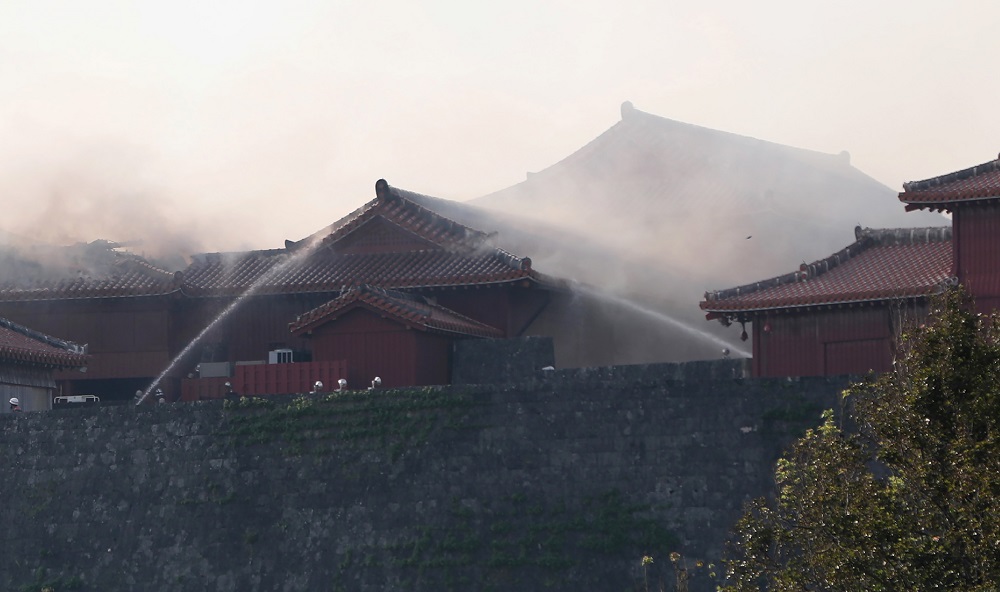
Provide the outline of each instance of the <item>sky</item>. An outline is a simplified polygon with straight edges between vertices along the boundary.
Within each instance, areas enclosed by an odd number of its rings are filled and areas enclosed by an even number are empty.
[[[375,181],[439,197],[465,201],[512,185],[564,158],[615,124],[626,99],[641,110],[676,120],[821,152],[850,152],[852,164],[895,190],[904,182],[943,174],[994,159],[1000,149],[1000,76],[994,76],[993,58],[1000,54],[1000,3],[890,0],[658,2],[642,0],[346,2],[295,0],[171,0],[167,2],[2,0],[0,12],[0,229],[23,239],[56,242],[141,239],[150,252],[184,243],[190,251],[281,247],[284,239],[301,239],[373,198]]]

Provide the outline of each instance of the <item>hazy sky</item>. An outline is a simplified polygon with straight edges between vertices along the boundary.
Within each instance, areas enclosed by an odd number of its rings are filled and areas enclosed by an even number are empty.
[[[280,246],[283,238],[300,239],[372,198],[374,182],[382,176],[397,187],[454,199],[468,199],[512,185],[567,156],[618,121],[620,103],[629,99],[640,110],[678,120],[823,152],[850,151],[854,165],[896,190],[904,181],[942,174],[995,158],[1000,147],[1000,80],[993,62],[1000,53],[1000,3],[839,0],[835,2],[770,1],[666,2],[618,1],[386,2],[168,0],[163,2],[0,0],[0,192],[5,206],[0,228],[27,236],[62,241],[143,237],[152,245],[159,234],[198,236],[205,250]]]

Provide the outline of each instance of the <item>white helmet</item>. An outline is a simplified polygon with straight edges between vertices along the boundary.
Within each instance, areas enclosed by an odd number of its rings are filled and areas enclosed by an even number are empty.
[[[19,406],[20,403],[18,398],[16,397],[14,397],[10,399],[9,402],[11,405]]]

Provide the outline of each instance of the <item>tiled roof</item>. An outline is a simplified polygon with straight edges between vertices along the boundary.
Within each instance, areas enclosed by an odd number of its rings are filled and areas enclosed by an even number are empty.
[[[484,232],[470,228],[445,217],[438,213],[419,204],[418,200],[427,196],[391,187],[383,178],[376,183],[376,198],[359,211],[343,219],[334,225],[335,229],[321,241],[326,245],[332,245],[374,217],[379,216],[391,221],[403,229],[431,243],[445,248],[463,250],[481,247],[487,240],[489,235]]]
[[[0,281],[0,301],[120,297],[167,294],[180,290],[188,296],[229,296],[241,294],[254,285],[255,293],[339,292],[342,288],[365,283],[391,288],[443,287],[484,285],[527,280],[546,284],[554,282],[533,270],[529,258],[516,256],[494,245],[493,235],[459,223],[427,207],[445,201],[391,187],[383,179],[376,183],[376,197],[357,210],[311,236],[298,242],[286,241],[285,248],[233,253],[196,254],[184,272],[171,273],[157,268],[133,255],[114,251],[115,244],[100,240],[84,246],[88,260],[71,262],[58,272],[31,278],[17,272]],[[96,253],[99,264],[91,265]]]
[[[905,183],[903,192],[899,194],[899,199],[907,204],[906,210],[927,208],[948,210],[954,203],[1000,198],[1000,159],[998,159],[959,171],[925,180]]]
[[[472,204],[558,224],[582,232],[616,250],[626,261],[642,253],[656,254],[668,266],[683,267],[712,281],[747,281],[748,260],[771,276],[790,266],[786,254],[794,251],[809,261],[824,257],[845,245],[843,230],[858,224],[872,228],[948,225],[948,220],[933,212],[906,213],[892,190],[853,166],[848,153],[826,154],[668,119],[624,104],[620,121],[579,150],[512,187],[472,200]],[[578,278],[598,285],[604,278],[582,274]],[[632,284],[652,284],[639,277]],[[733,250],[739,249],[744,257],[733,257]]]
[[[951,229],[946,227],[874,230],[860,228],[856,229],[856,242],[832,256],[809,265],[803,264],[799,271],[736,288],[706,293],[700,308],[723,317],[728,313],[838,304],[925,296],[936,291],[942,283],[949,282],[952,258]]]
[[[498,338],[504,336],[499,329],[486,325],[446,308],[430,302],[420,296],[401,293],[365,285],[361,285],[347,291],[339,297],[302,315],[294,322],[290,324],[290,331],[298,335],[335,320],[339,315],[358,307],[363,307],[415,328],[429,331],[470,336]]]
[[[15,273],[0,280],[0,301],[12,301],[93,298],[105,298],[170,294],[178,289],[179,275],[156,267],[137,256],[108,250],[105,259],[95,266],[80,266],[77,270],[69,269],[61,273],[43,269],[35,263],[35,268],[39,269],[38,275]]]
[[[231,261],[212,255],[198,257],[185,273],[183,291],[190,296],[219,296],[241,294],[253,286],[257,294],[308,292],[334,292],[346,287],[367,283],[389,288],[421,288],[504,283],[522,279],[534,278],[536,274],[519,259],[506,257],[494,252],[466,256],[441,250],[426,250],[401,253],[343,254],[331,253],[324,250],[302,260],[295,260],[294,255],[250,253]]]
[[[86,366],[88,357],[85,352],[85,347],[49,336],[12,322],[6,319],[0,318],[0,361],[69,368]]]
[[[490,235],[455,222],[417,203],[416,198],[422,196],[390,187],[383,179],[376,184],[376,198],[336,223],[301,241],[287,242],[285,249],[231,254],[208,254],[195,256],[192,263],[184,273],[183,290],[188,295],[230,295],[244,292],[254,284],[256,293],[335,292],[345,287],[367,284],[388,288],[406,288],[496,284],[526,279],[538,282],[544,278],[532,269],[530,259],[515,256],[491,244]],[[355,231],[363,233],[380,224],[405,241],[373,251],[359,251],[348,248]]]

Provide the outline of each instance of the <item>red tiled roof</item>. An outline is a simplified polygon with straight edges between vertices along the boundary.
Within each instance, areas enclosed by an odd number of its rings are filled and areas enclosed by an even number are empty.
[[[389,187],[383,179],[376,184],[377,198],[332,225],[302,241],[286,243],[286,249],[233,254],[210,254],[196,256],[184,274],[183,291],[187,294],[220,296],[242,293],[254,285],[255,293],[336,292],[347,286],[369,284],[387,288],[417,288],[505,283],[525,279],[541,282],[542,276],[531,269],[531,259],[517,257],[490,244],[490,235],[455,222],[417,203],[414,198],[423,196]],[[365,232],[364,227],[378,223],[391,227],[396,234],[413,239],[398,248],[387,247],[377,252],[357,252],[339,247],[356,231]]]
[[[222,257],[201,257],[186,271],[183,292],[193,296],[219,296],[241,294],[254,285],[256,294],[304,292],[336,292],[345,287],[368,283],[387,288],[420,288],[503,283],[536,277],[531,269],[522,267],[519,259],[509,259],[491,252],[470,256],[436,250],[426,250],[402,253],[338,254],[322,251],[300,262],[286,254],[247,254],[230,263]]]
[[[4,319],[0,318],[0,361],[34,364],[56,367],[72,368],[86,366],[88,357],[85,353],[85,347],[49,336]]]
[[[25,281],[16,277],[0,282],[0,301],[12,301],[91,298],[106,298],[132,296],[161,295],[168,294],[177,290],[180,277],[176,274],[155,267],[144,260],[134,257],[122,257],[112,263],[106,273],[92,275],[83,273],[74,278],[39,279],[31,281]]]
[[[837,254],[809,265],[803,265],[799,271],[759,282],[725,290],[706,293],[699,307],[721,317],[727,313],[826,305],[925,296],[934,292],[942,283],[949,279],[952,261],[951,228],[871,230],[856,228],[857,241]]]
[[[187,269],[175,274],[156,268],[137,257],[108,250],[106,254],[100,241],[85,246],[103,257],[96,271],[79,271],[77,277],[37,278],[29,280],[19,277],[0,283],[0,301],[118,297],[167,294],[180,290],[189,296],[231,296],[245,293],[253,285],[255,293],[338,292],[344,287],[366,283],[388,288],[405,288],[484,285],[527,280],[551,285],[555,282],[531,269],[531,259],[516,256],[494,245],[493,235],[468,227],[440,214],[427,206],[441,200],[391,187],[383,179],[376,183],[376,198],[330,226],[298,242],[287,241],[284,249],[195,255]]]
[[[427,197],[421,195],[391,187],[383,178],[376,183],[376,198],[361,209],[334,224],[331,228],[331,232],[322,241],[324,245],[332,245],[346,236],[376,216],[380,216],[391,221],[403,229],[431,243],[445,248],[465,250],[483,245],[490,236],[481,231],[470,228],[445,217],[417,203],[416,199]]]
[[[431,303],[419,296],[381,289],[366,285],[362,285],[346,292],[338,298],[324,304],[302,315],[294,322],[290,324],[290,331],[298,335],[335,320],[340,315],[359,306],[372,310],[411,327],[429,331],[481,337],[498,338],[504,336],[499,329],[481,323],[444,307]]]
[[[1000,198],[1000,159],[959,171],[925,180],[905,183],[903,192],[899,194],[899,199],[906,204],[906,210],[923,209],[949,210],[953,204],[969,201],[977,201]]]

